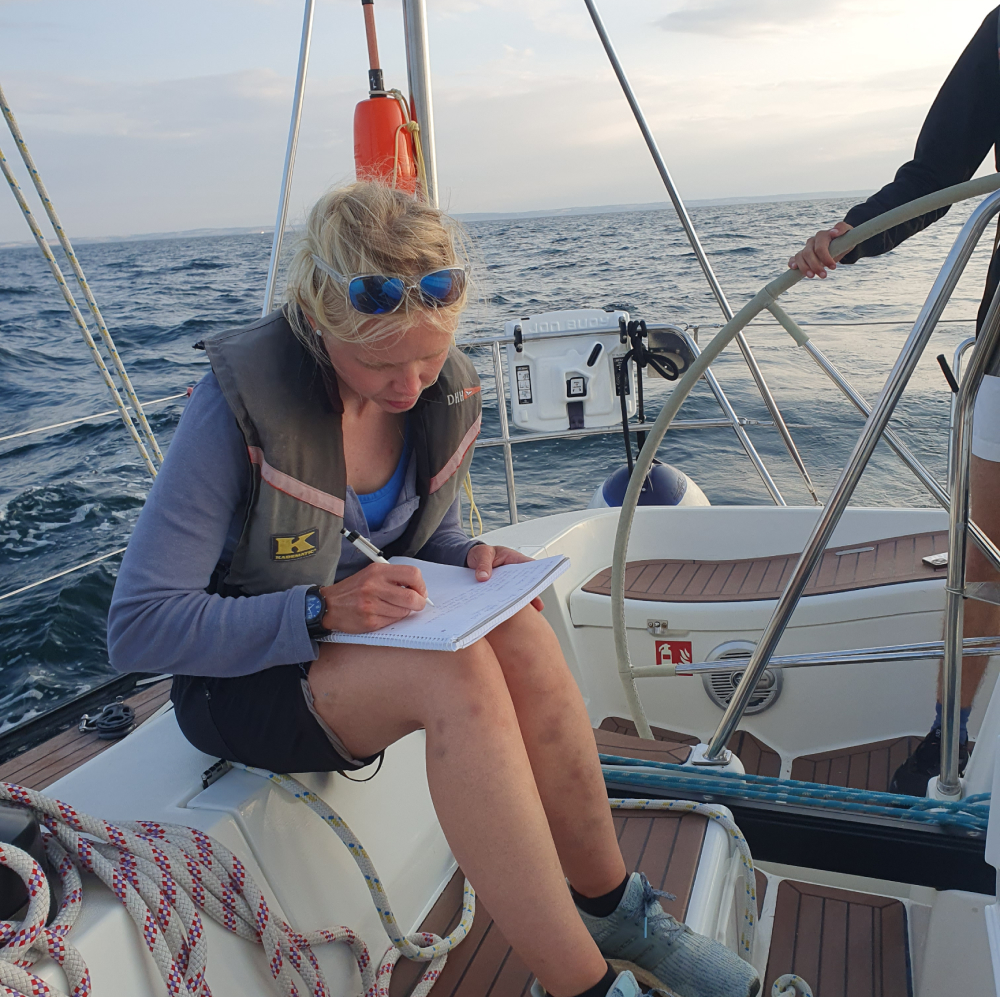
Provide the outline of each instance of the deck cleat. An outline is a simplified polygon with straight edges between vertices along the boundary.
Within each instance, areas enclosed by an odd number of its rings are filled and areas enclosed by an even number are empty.
[[[643,873],[632,873],[618,908],[608,917],[594,917],[581,910],[580,914],[601,952],[614,969],[630,969],[641,984],[674,993],[679,997],[754,997],[760,992],[760,981],[754,968],[724,945],[694,931],[662,910],[658,897]]]

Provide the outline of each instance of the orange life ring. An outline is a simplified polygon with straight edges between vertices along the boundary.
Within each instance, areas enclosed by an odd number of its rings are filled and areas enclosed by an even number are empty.
[[[406,122],[400,104],[395,98],[377,96],[357,103],[354,118],[354,148],[357,179],[381,182],[413,194],[417,185],[417,166],[412,134],[405,126]]]

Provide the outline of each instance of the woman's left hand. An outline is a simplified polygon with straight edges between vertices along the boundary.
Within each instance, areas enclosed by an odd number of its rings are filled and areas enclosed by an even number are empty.
[[[533,559],[514,549],[502,546],[492,546],[484,544],[479,544],[471,548],[467,556],[467,566],[475,570],[477,581],[486,581],[491,577],[493,568],[502,565],[528,562]],[[545,606],[541,599],[536,597],[530,604],[540,612]]]

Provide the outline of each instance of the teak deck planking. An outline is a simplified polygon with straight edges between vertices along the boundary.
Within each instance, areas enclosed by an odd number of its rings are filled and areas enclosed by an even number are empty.
[[[118,742],[114,740],[102,740],[93,732],[81,732],[74,726],[32,749],[9,760],[0,766],[0,781],[12,782],[36,790],[41,790]],[[123,700],[136,711],[135,724],[140,725],[169,700],[171,682],[164,679]]]
[[[773,981],[785,973],[796,973],[809,982],[816,997],[912,997],[906,909],[900,900],[793,881],[785,879],[779,884],[763,994],[769,994]]]
[[[663,559],[628,562],[625,573],[625,599],[680,603],[715,603],[776,600],[781,594],[799,559],[799,553],[758,558],[705,561]],[[938,531],[828,548],[802,591],[804,597],[917,581],[944,579],[946,571],[923,564],[922,557],[947,551],[947,531]],[[598,573],[581,588],[584,592],[610,596],[611,567]]]
[[[906,911],[898,900],[784,880],[779,885],[763,994],[780,974],[795,972],[809,980],[817,997],[911,997]],[[663,908],[681,920],[686,913],[708,821],[703,815],[618,811],[613,815],[619,843],[628,868],[645,872],[654,887],[677,895],[675,901],[663,900]],[[435,989],[436,997],[528,997],[532,977],[494,923],[481,899],[477,899],[477,912],[469,936],[450,956]],[[916,744],[917,738],[902,738],[795,759],[792,777],[872,789],[883,788],[893,769]],[[0,779],[40,790],[114,744],[73,728],[0,766]],[[604,753],[679,763],[684,762],[697,738],[654,727],[654,743],[640,740],[631,721],[609,716],[594,733],[598,748]],[[420,927],[444,936],[459,924],[464,876],[458,870]],[[764,775],[777,774],[778,755],[762,741],[741,730],[729,742],[749,771]],[[141,724],[169,700],[170,682],[162,681],[125,700],[136,712],[136,723]],[[392,978],[389,997],[408,997],[427,966],[400,959]],[[768,880],[756,870],[758,914],[762,908]]]
[[[700,815],[617,811],[614,818],[620,846],[628,869],[645,871],[653,887],[676,894],[676,901],[662,901],[664,909],[678,918],[683,918],[689,901],[708,819]],[[434,990],[435,997],[527,997],[532,977],[492,920],[481,899],[477,898],[476,913],[471,932],[449,957]],[[421,926],[421,931],[431,931],[443,936],[455,928],[460,920],[464,876],[458,870]],[[427,966],[400,959],[392,976],[389,997],[408,997]]]
[[[741,760],[748,774],[777,777],[780,773],[780,757],[774,750],[750,733],[737,730],[730,739],[728,746]],[[610,732],[638,739],[637,728],[632,720],[619,717],[606,717],[600,725],[599,732]],[[688,746],[700,743],[697,737],[657,727],[651,727],[655,741]],[[682,763],[688,758],[686,753],[683,758],[649,757],[659,761],[676,761]],[[598,741],[601,752],[605,754],[616,753],[601,746],[600,736]],[[637,747],[628,752],[620,752],[635,757],[648,757],[635,754]]]

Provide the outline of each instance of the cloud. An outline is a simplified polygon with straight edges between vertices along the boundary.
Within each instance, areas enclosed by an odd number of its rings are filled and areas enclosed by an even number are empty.
[[[784,0],[688,0],[680,8],[655,22],[659,27],[668,32],[687,33],[734,37],[783,31],[803,25],[807,22],[833,19],[839,13],[855,5],[849,0],[827,0],[821,5],[788,3]]]
[[[229,74],[137,84],[52,76],[11,79],[7,91],[33,155],[71,235],[101,235],[260,224],[273,217],[285,147],[293,81],[264,68]],[[311,80],[305,101],[292,215],[298,221],[305,202],[353,167],[352,117],[355,94],[342,80]],[[0,227],[5,239],[26,230],[11,198],[0,198]],[[13,166],[30,196],[30,182],[14,156]]]

